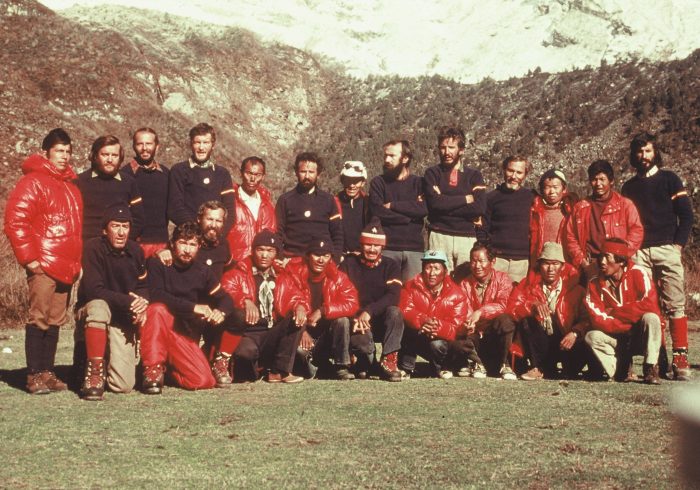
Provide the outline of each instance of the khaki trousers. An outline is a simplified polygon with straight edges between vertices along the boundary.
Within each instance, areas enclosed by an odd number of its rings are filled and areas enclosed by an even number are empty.
[[[35,325],[42,330],[46,331],[51,326],[60,326],[66,323],[67,319],[67,310],[70,290],[71,286],[59,282],[44,273],[35,274],[28,271],[27,281],[28,285],[29,313],[29,323]]]

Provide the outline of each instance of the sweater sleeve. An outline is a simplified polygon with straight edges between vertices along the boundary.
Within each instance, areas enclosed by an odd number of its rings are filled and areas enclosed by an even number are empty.
[[[385,208],[384,205],[386,202],[384,182],[381,177],[375,177],[370,183],[369,199],[370,211],[371,215],[378,217],[383,224],[404,224],[410,222],[410,218],[392,209]]]
[[[400,278],[400,268],[397,262],[391,260],[387,260],[387,268],[386,281],[384,289],[384,294],[375,301],[366,305],[364,309],[368,313],[373,317],[383,314],[389,306],[398,306],[400,294],[402,284]]]
[[[233,301],[223,288],[220,282],[212,271],[208,266],[206,269],[206,288],[209,298],[208,303],[210,306],[218,309],[227,315],[231,314],[235,310]]]
[[[344,251],[344,239],[342,217],[342,212],[339,203],[331,196],[330,200],[329,200],[331,208],[329,214],[329,232],[334,245],[334,258],[337,264]]]
[[[414,182],[416,198],[411,200],[395,201],[391,202],[390,209],[398,213],[413,219],[420,219],[426,217],[428,213],[427,205],[424,198],[423,191],[423,178],[416,178]]]
[[[113,314],[117,311],[124,313],[128,313],[132,299],[129,294],[111,290],[105,285],[104,274],[106,269],[102,255],[100,254],[99,247],[95,246],[96,242],[92,241],[86,248],[85,255],[83,261],[83,273],[82,286],[89,299],[101,299],[107,302]]]
[[[674,235],[674,244],[685,246],[688,241],[694,221],[692,203],[688,193],[679,177],[675,173],[671,173],[671,199],[673,203],[673,209],[678,219],[676,231]]]
[[[148,260],[148,276],[151,301],[155,303],[164,303],[174,316],[181,316],[188,319],[195,318],[194,309],[195,303],[190,301],[173,295],[167,291],[165,275],[166,275],[166,268],[157,257],[153,257]]]
[[[188,162],[184,162],[175,165],[171,170],[169,176],[168,205],[168,218],[177,226],[183,223],[195,219],[188,211],[185,205],[185,169]]]
[[[428,205],[434,212],[445,213],[467,206],[466,195],[447,195],[443,194],[439,186],[440,182],[440,170],[435,167],[426,170],[424,178],[424,187],[426,200]]]
[[[129,191],[129,206],[132,217],[132,223],[129,238],[135,240],[141,236],[145,226],[145,214],[143,200],[136,181],[134,178],[122,174],[124,178],[128,179],[131,183]]]

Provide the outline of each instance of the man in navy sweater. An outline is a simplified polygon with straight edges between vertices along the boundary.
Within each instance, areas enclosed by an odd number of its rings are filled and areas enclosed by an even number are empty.
[[[335,261],[339,262],[343,252],[344,244],[342,221],[342,215],[336,201],[332,195],[318,188],[318,177],[323,170],[322,160],[315,153],[307,152],[302,152],[296,156],[294,166],[295,173],[298,181],[296,187],[280,196],[276,205],[276,214],[278,226],[278,232],[283,240],[285,257],[301,257],[305,255],[308,244],[315,238],[332,243],[332,254]]]
[[[526,158],[518,155],[507,157],[502,164],[504,180],[497,188],[486,195],[486,211],[484,217],[483,230],[487,235],[489,244],[496,252],[496,261],[494,269],[507,273],[514,282],[518,282],[527,276],[529,252],[529,223],[530,211],[535,195],[533,190],[522,186],[530,170],[530,165]]]
[[[470,260],[469,253],[476,241],[476,233],[475,224],[479,222],[485,210],[485,186],[483,178],[479,170],[470,168],[463,164],[462,159],[465,147],[465,136],[463,131],[457,128],[443,127],[439,132],[437,140],[440,156],[440,164],[427,169],[424,176],[430,234],[429,239],[429,249],[444,251],[448,259],[447,266],[449,271]]]
[[[404,327],[403,316],[398,306],[402,283],[400,279],[400,270],[397,263],[389,257],[382,257],[382,250],[386,243],[386,237],[378,221],[376,217],[361,233],[359,239],[361,255],[348,256],[341,266],[341,270],[347,274],[358,291],[361,310],[354,316],[352,333],[350,340],[350,350],[357,358],[355,368],[360,379],[366,378],[371,363],[374,358],[374,342],[377,337],[382,343],[382,355],[379,365],[381,378],[390,381],[401,381],[401,375],[397,365],[397,356],[400,348]]]
[[[221,201],[227,211],[227,217],[224,226],[224,237],[228,234],[235,218],[235,197],[232,179],[228,170],[219,164],[215,164],[212,157],[212,153],[216,142],[216,133],[213,127],[205,123],[200,123],[192,128],[189,133],[190,142],[192,153],[189,159],[173,166],[170,173],[168,203],[168,215],[171,221],[177,225],[196,219],[198,210],[202,203],[213,200]]]
[[[155,160],[159,147],[159,141],[157,133],[149,127],[141,127],[134,132],[132,144],[135,155],[128,165],[121,167],[120,174],[135,178],[139,192],[143,199],[144,217],[143,231],[140,236],[139,243],[147,259],[156,252],[167,247],[168,237],[168,221],[167,212],[169,169]]]
[[[342,214],[344,245],[343,250],[344,254],[359,254],[360,248],[359,237],[362,230],[367,223],[369,209],[367,195],[362,191],[367,179],[367,171],[362,161],[346,161],[341,169],[340,180],[344,188],[335,196]]]
[[[690,197],[681,180],[674,172],[659,168],[664,164],[653,134],[643,133],[634,137],[630,145],[630,164],[638,173],[623,185],[622,194],[633,202],[637,207],[644,230],[644,236],[641,247],[633,257],[635,263],[647,269],[660,286],[660,298],[663,309],[670,319],[670,328],[673,350],[673,372],[676,380],[688,380],[691,375],[688,359],[687,320],[685,312],[684,268],[681,259],[682,248],[687,243],[693,224],[693,212]]]
[[[424,248],[423,227],[425,218],[428,212],[423,193],[423,179],[410,173],[410,165],[412,154],[409,142],[404,140],[392,140],[384,144],[384,174],[374,177],[370,184],[370,211],[372,216],[379,219],[386,235],[386,247],[383,251],[384,256],[396,260],[400,267],[402,281],[406,282],[422,271],[421,260]]]

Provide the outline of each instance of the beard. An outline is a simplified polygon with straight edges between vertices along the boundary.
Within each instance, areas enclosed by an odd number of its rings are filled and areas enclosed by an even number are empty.
[[[147,166],[151,164],[154,161],[155,157],[155,152],[151,154],[150,158],[146,159],[142,159],[142,158],[139,154],[135,154],[134,160],[141,166]]]
[[[388,180],[393,181],[397,180],[403,170],[406,166],[406,163],[401,163],[394,168],[390,169],[384,168],[383,174]]]
[[[207,227],[203,232],[203,239],[210,245],[217,245],[221,240],[222,234],[222,230],[218,228],[212,227]]]

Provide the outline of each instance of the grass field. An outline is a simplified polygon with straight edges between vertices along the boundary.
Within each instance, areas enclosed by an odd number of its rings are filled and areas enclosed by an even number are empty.
[[[414,379],[397,384],[378,381],[308,381],[299,385],[239,384],[228,390],[189,392],[167,387],[162,396],[106,394],[104,402],[84,402],[73,392],[31,397],[22,391],[24,379],[23,331],[4,330],[0,332],[0,347],[10,347],[15,353],[0,356],[0,488],[170,487],[327,488],[351,487],[516,488],[682,488],[675,460],[677,427],[667,405],[670,392],[682,383],[666,381],[659,388],[636,384],[543,381],[531,383],[465,379]],[[72,331],[63,331],[58,357],[59,375],[66,372],[71,353]],[[700,333],[694,327],[690,348],[699,353]]]

